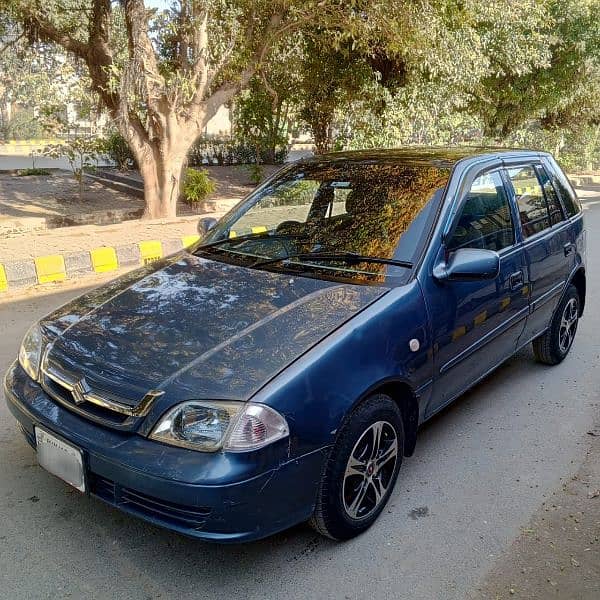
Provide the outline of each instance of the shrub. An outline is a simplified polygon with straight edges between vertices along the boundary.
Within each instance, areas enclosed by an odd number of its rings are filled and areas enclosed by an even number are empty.
[[[255,163],[250,164],[246,167],[248,175],[250,180],[253,184],[258,185],[262,180],[264,176],[264,169],[263,165],[255,162]]]
[[[246,141],[229,137],[207,136],[201,136],[193,145],[188,155],[189,164],[195,166],[201,166],[205,164],[210,167],[216,163],[220,165],[251,164],[256,162],[257,154],[257,147]],[[285,162],[289,151],[287,146],[275,147],[274,156],[269,148],[258,148],[259,162],[267,164],[281,164]]]
[[[102,141],[102,151],[107,154],[110,159],[117,164],[117,170],[126,171],[135,166],[135,159],[125,139],[119,134],[119,133],[114,132]]]
[[[38,168],[32,167],[34,168],[29,168],[21,169],[17,171],[17,176],[50,176],[50,171],[46,169],[42,168]]]
[[[190,168],[186,169],[185,178],[183,186],[183,200],[193,206],[198,204],[204,200],[215,191],[216,187],[214,181],[208,176],[208,172],[204,169],[200,170]]]
[[[78,137],[67,140],[59,144],[52,144],[47,146],[42,150],[42,154],[51,158],[56,158],[65,157],[68,161],[71,167],[73,174],[79,185],[79,199],[83,198],[84,178],[85,172],[93,167],[93,161],[97,160],[98,156],[102,151],[103,146],[101,141],[91,136]]]

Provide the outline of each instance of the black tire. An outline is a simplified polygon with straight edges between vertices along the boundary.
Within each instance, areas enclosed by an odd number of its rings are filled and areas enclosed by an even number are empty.
[[[566,357],[570,350],[577,330],[580,308],[580,299],[576,286],[570,285],[556,309],[549,328],[546,332],[532,342],[533,350],[536,360],[541,363],[549,365],[559,364]],[[565,319],[570,319],[568,332],[565,328]]]
[[[393,490],[402,461],[404,446],[404,435],[402,418],[399,408],[389,396],[382,394],[375,394],[364,401],[349,415],[339,433],[325,466],[318,492],[316,506],[310,524],[318,533],[335,540],[348,540],[362,533],[372,525],[385,506]],[[393,463],[391,458],[394,448],[394,435],[396,444],[396,457]],[[378,434],[380,444],[373,443]],[[352,454],[353,464],[349,462]]]

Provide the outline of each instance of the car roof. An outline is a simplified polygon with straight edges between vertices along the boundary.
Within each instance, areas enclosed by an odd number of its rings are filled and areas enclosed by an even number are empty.
[[[500,159],[538,156],[545,153],[537,150],[504,148],[480,146],[464,146],[450,147],[428,146],[409,146],[404,148],[388,149],[376,149],[336,152],[312,156],[299,161],[305,164],[333,163],[350,161],[355,162],[369,162],[388,161],[411,165],[428,165],[451,168],[459,161],[469,158],[495,158]]]

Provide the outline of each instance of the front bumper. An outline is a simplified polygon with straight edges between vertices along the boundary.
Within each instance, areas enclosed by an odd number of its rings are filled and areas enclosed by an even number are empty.
[[[15,362],[6,374],[4,388],[7,403],[29,443],[35,448],[34,426],[41,425],[84,450],[89,493],[116,507],[153,523],[193,537],[224,543],[255,540],[275,533],[307,519],[313,511],[325,450],[321,449],[291,460],[287,458],[288,439],[251,453],[203,453],[165,445],[135,434],[116,431],[90,422],[54,402]]]

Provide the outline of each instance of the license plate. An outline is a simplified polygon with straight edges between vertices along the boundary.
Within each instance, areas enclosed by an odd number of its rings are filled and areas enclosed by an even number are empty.
[[[36,426],[35,431],[37,450],[37,456],[39,465],[46,470],[82,492],[86,492],[85,477],[85,473],[83,465],[83,454],[81,450],[75,446],[66,442],[43,429]]]

